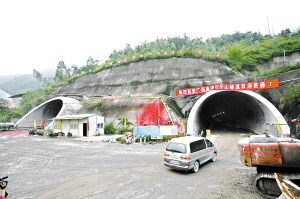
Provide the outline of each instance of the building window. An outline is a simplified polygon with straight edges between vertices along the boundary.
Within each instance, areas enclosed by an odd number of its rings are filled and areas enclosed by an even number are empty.
[[[98,123],[97,126],[97,128],[103,128],[104,124],[102,123]]]
[[[57,123],[55,124],[54,125],[54,129],[59,130],[58,125],[57,127]]]
[[[70,129],[74,130],[78,130],[78,124],[71,123],[70,125]]]

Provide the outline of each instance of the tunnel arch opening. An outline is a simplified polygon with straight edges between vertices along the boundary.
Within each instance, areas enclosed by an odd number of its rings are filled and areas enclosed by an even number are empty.
[[[191,110],[188,120],[187,131],[188,134],[193,135],[200,134],[202,130],[206,129],[231,130],[243,130],[260,134],[263,133],[267,133],[279,137],[284,137],[288,136],[290,131],[286,121],[276,107],[263,97],[251,91],[210,91],[198,99]],[[279,129],[277,124],[280,124]]]
[[[24,128],[31,128],[35,125],[34,124],[35,121],[38,125],[41,121],[45,121],[44,127],[46,128],[48,126],[52,123],[52,119],[58,116],[66,115],[69,114],[73,114],[78,110],[79,110],[81,106],[79,102],[79,101],[69,97],[58,97],[51,99],[34,108],[30,111],[24,116],[16,123],[15,122],[15,127]]]
[[[63,101],[61,100],[55,100],[53,101],[52,101],[47,104],[46,105],[43,111],[42,116],[42,120],[45,120],[45,126],[49,125],[51,121],[49,120],[53,118],[54,118],[58,115],[61,110],[63,106]]]

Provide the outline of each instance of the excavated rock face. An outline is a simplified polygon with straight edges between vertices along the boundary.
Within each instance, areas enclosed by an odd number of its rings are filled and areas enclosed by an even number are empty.
[[[226,66],[219,63],[208,62],[200,59],[184,58],[171,58],[169,59],[162,59],[150,60],[106,69],[94,74],[90,74],[77,79],[71,84],[66,86],[62,86],[58,89],[56,94],[79,94],[87,96],[92,96],[115,95],[113,96],[123,95],[147,93],[157,94],[174,95],[174,91],[179,88],[194,87],[226,82],[227,83],[248,81],[248,78],[242,76],[236,73]]]
[[[279,78],[280,88],[266,90],[254,91],[267,99],[278,108],[280,105],[280,99],[289,85],[289,79],[299,77],[300,70],[291,71],[286,73],[264,77],[255,78],[245,77],[235,72],[226,66],[221,64],[192,58],[171,58],[169,59],[161,59],[151,60],[129,64],[102,70],[94,74],[89,74],[77,79],[71,84],[66,86],[62,86],[56,91],[55,95],[81,95],[90,98],[109,95],[114,96],[125,96],[131,94],[143,94],[147,93],[158,94],[163,94],[169,96],[175,96],[175,89],[203,86],[220,83],[230,83],[256,81]],[[106,121],[113,121],[116,126],[120,117],[126,116],[131,122],[135,122],[136,116],[145,105],[151,103],[152,99],[146,98],[121,98],[123,99],[101,100],[101,106],[96,105],[97,100],[89,104],[82,107],[77,113],[94,113],[106,116]],[[178,118],[187,117],[196,100],[195,96],[182,96],[184,97],[168,98],[164,99]]]

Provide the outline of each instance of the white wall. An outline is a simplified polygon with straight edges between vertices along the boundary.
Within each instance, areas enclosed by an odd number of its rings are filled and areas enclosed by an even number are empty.
[[[87,128],[87,133],[89,137],[95,136],[97,133],[104,134],[104,117],[102,116],[95,115],[90,117],[82,119],[70,119],[60,120],[55,120],[55,122],[56,126],[58,121],[59,121],[61,128],[61,129],[56,128],[54,129],[54,133],[58,133],[61,132],[65,133],[65,136],[67,136],[68,132],[72,133],[73,136],[77,136],[82,137],[83,135],[83,124],[88,122],[89,120],[88,130]],[[101,124],[102,123],[103,124],[103,128],[98,128],[98,133],[97,130],[97,124]],[[78,128],[77,129],[71,128],[72,124],[77,124],[78,126]]]

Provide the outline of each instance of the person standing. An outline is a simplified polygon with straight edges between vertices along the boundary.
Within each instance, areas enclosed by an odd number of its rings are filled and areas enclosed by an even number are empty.
[[[0,198],[1,199],[5,199],[7,195],[6,191],[5,190],[6,186],[6,182],[2,182],[0,188],[1,186],[2,192]]]

